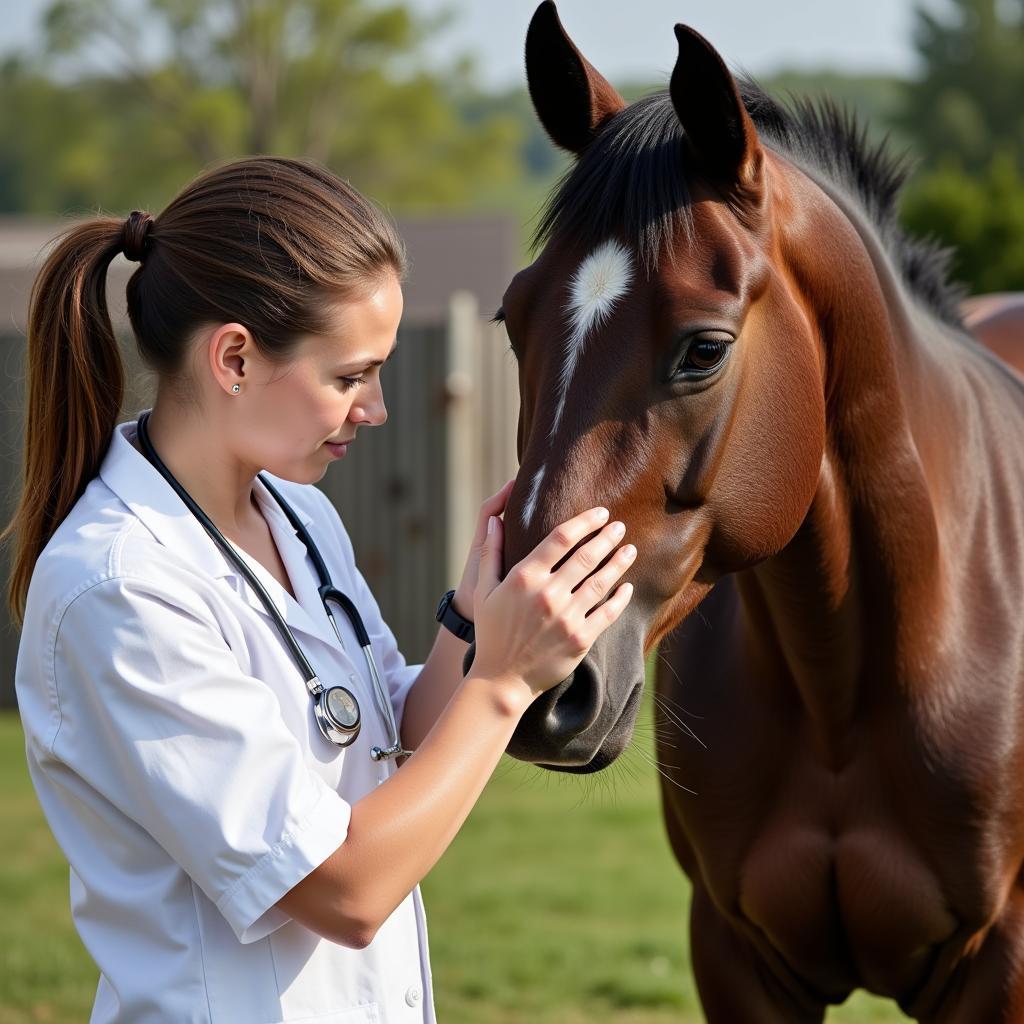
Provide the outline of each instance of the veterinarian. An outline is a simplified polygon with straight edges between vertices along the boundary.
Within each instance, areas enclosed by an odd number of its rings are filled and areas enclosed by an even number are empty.
[[[15,681],[30,774],[50,827],[70,864],[71,907],[76,928],[101,972],[91,1022],[394,1024],[434,1020],[425,918],[418,885],[452,841],[482,791],[521,716],[536,696],[569,675],[599,634],[620,615],[632,591],[618,580],[636,554],[603,509],[584,511],[559,526],[502,579],[502,513],[512,482],[483,504],[462,579],[441,603],[439,635],[424,666],[407,666],[354,560],[346,530],[323,493],[313,486],[364,429],[387,419],[379,371],[392,353],[402,310],[403,247],[392,226],[375,206],[326,170],[303,161],[253,157],[208,172],[187,186],[161,214],[92,219],[63,234],[37,277],[30,307],[23,489],[4,538],[13,538],[9,603],[22,629]],[[119,252],[140,264],[127,285],[128,313],[139,350],[158,381],[152,409],[118,424],[124,375],[105,300],[106,267]],[[475,634],[475,660],[464,678],[461,663]]]

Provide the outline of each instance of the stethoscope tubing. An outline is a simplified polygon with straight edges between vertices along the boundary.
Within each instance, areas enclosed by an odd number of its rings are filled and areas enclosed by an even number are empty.
[[[389,746],[385,749],[375,746],[371,750],[372,760],[379,760],[412,753],[402,747],[390,700],[379,675],[372,649],[372,644],[364,623],[353,601],[332,583],[324,560],[306,527],[277,489],[261,472],[258,477],[277,502],[302,541],[315,567],[320,583],[318,590],[326,613],[340,644],[344,645],[335,617],[328,602],[339,604],[348,618],[365,657],[377,704],[388,730]],[[219,547],[229,561],[246,579],[273,620],[282,639],[297,665],[310,695],[316,697],[324,690],[323,685],[299,646],[285,620],[259,580],[218,528],[182,486],[159,457],[151,443],[146,425],[150,414],[148,410],[139,416],[137,433],[145,454]]]
[[[304,544],[313,562],[320,580],[319,595],[339,642],[344,646],[335,617],[328,602],[332,601],[340,605],[348,618],[365,657],[375,694],[375,699],[388,727],[390,744],[385,752],[373,747],[375,761],[383,757],[412,753],[402,749],[390,699],[380,677],[372,649],[372,643],[361,616],[352,599],[332,584],[326,565],[317,547],[304,524],[270,481],[261,473],[260,478],[282,509]]]

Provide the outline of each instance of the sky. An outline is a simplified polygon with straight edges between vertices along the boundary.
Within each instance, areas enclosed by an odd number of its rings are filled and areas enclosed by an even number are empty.
[[[762,75],[785,68],[896,72],[907,76],[917,69],[911,34],[914,8],[921,4],[938,12],[948,8],[948,0],[625,0],[561,0],[558,5],[563,24],[586,57],[611,81],[657,81],[670,75],[676,53],[672,25],[682,20],[709,39],[731,67]],[[441,64],[468,50],[477,60],[479,81],[486,87],[499,88],[523,83],[522,51],[526,28],[538,0],[407,0],[413,8],[429,14],[447,8],[455,10],[454,22],[433,40],[428,50],[429,61]],[[49,0],[4,0],[4,23],[0,35],[0,50],[24,45],[32,41],[34,25]]]

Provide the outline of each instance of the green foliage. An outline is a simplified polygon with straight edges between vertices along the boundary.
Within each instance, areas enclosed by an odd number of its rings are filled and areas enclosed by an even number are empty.
[[[942,17],[923,7],[917,8],[914,38],[924,73],[905,87],[905,103],[898,121],[915,140],[919,151],[927,161],[938,161],[948,154],[955,154],[970,174],[985,174],[998,150],[1005,150],[1021,165],[1024,160],[1024,0],[948,0],[949,15]]]
[[[924,68],[919,78],[905,85],[903,107],[894,120],[913,139],[915,156],[920,157],[921,169],[905,195],[902,220],[914,233],[935,235],[954,250],[953,274],[974,292],[1024,289],[1024,61],[1024,0],[951,0],[946,18],[919,7],[914,38]]]
[[[521,123],[497,111],[468,123],[460,108],[476,92],[471,65],[464,62],[442,73],[426,69],[416,57],[439,21],[417,18],[402,4],[383,6],[364,0],[252,0],[244,5],[228,0],[55,0],[44,14],[47,76],[25,61],[8,60],[0,81],[0,209],[47,213],[86,205],[125,210],[137,205],[157,209],[200,169],[250,152],[304,156],[329,165],[377,200],[402,210],[467,204],[480,192],[520,176]],[[142,39],[162,41],[159,57],[143,56]]]
[[[933,234],[954,246],[953,276],[967,284],[973,293],[1024,290],[1024,175],[1010,150],[998,151],[980,173],[968,176],[956,160],[948,158],[939,169],[917,180],[908,191],[904,201],[903,220],[916,234]]]
[[[44,16],[45,55],[0,61],[0,211],[46,214],[90,208],[158,210],[199,169],[252,151],[302,155],[324,162],[393,210],[486,209],[510,213],[527,226],[570,159],[551,144],[538,123],[524,87],[497,94],[480,93],[467,60],[439,72],[427,68],[418,56],[441,21],[415,15],[401,3],[373,0],[54,0]],[[958,251],[954,273],[974,291],[1021,288],[1021,201],[1024,134],[1024,0],[949,0],[945,15],[919,9],[914,33],[923,68],[913,83],[889,77],[784,71],[761,82],[777,98],[830,96],[854,108],[873,141],[888,133],[892,146],[919,159],[920,169],[905,198],[905,222],[915,233],[934,234]],[[667,83],[620,83],[622,94],[631,100]]]

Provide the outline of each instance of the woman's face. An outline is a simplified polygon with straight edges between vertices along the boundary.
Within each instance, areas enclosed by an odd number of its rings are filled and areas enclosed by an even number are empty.
[[[330,447],[335,441],[343,446],[353,441],[360,427],[383,424],[387,418],[380,378],[381,366],[393,352],[404,302],[397,277],[390,272],[361,297],[332,302],[328,307],[331,328],[324,334],[304,336],[288,364],[275,366],[258,357],[246,363],[245,401],[238,408],[241,417],[233,423],[238,453],[244,462],[294,482],[311,483],[321,479],[330,463],[344,454],[345,447]]]

